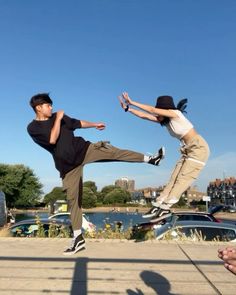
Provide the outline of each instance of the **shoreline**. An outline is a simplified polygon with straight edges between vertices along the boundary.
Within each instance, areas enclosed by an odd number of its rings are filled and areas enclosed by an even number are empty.
[[[121,207],[117,206],[105,207],[101,206],[103,207],[98,207],[87,209],[83,209],[84,214],[89,213],[113,213],[111,212],[118,213],[143,213],[150,209],[148,208],[150,207],[141,207],[137,206],[135,207],[131,206]],[[220,212],[214,214],[215,217],[220,219],[223,218],[234,220],[236,220],[236,213]],[[33,213],[40,212],[48,212],[48,209],[44,209],[40,208],[42,209],[28,209],[30,210],[24,209],[17,209],[12,211],[13,214],[19,214],[29,212],[35,212]],[[174,213],[175,212],[182,211],[194,211],[193,209],[179,208],[173,208]]]
[[[141,212],[141,213],[146,211],[150,208],[148,207],[137,207],[139,206],[134,207],[130,206],[122,207],[117,206],[105,207],[101,206],[103,207],[97,207],[86,209],[88,208],[83,208],[83,212],[86,213],[105,213],[109,212],[126,213],[132,213]],[[29,212],[49,212],[49,210],[47,209],[40,208],[38,209],[17,209],[10,211],[14,214],[24,213]]]
[[[86,213],[105,213],[109,212],[120,213],[140,213],[144,212],[148,210],[148,207],[128,207],[130,206],[125,207],[121,207],[117,206],[118,207],[99,207],[88,209],[83,209],[83,212]]]

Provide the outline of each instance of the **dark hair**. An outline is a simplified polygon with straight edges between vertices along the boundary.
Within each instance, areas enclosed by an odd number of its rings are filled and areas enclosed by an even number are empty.
[[[170,96],[161,96],[157,98],[156,108],[169,109],[176,109],[182,112],[183,113],[187,113],[185,110],[187,106],[188,99],[187,98],[183,99],[178,102],[177,107],[175,107],[173,100],[174,99]],[[169,117],[164,117],[164,119],[159,123],[163,126],[167,125],[169,123],[170,119]]]
[[[38,105],[46,103],[48,103],[52,105],[53,103],[50,97],[49,98],[49,93],[39,93],[41,94],[37,94],[33,96],[30,100],[30,105],[34,110],[35,112],[35,107]]]

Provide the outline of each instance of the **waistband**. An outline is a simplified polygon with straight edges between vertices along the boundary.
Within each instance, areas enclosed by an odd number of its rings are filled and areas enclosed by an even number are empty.
[[[188,157],[185,159],[188,160],[195,162],[204,166],[205,166],[206,163],[202,161],[200,161],[196,159]]]
[[[195,136],[193,136],[189,142],[185,143],[184,140],[181,140],[181,142],[182,146],[186,146],[191,145],[191,142],[192,144],[195,140],[200,139],[204,140],[204,139],[201,135],[197,133]]]

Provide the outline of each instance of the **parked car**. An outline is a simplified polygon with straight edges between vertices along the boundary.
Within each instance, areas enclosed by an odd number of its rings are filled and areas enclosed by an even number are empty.
[[[217,210],[217,212],[221,211],[224,212],[235,213],[236,211],[236,207],[232,205],[216,205],[212,207],[210,207],[210,210]]]
[[[15,237],[35,237],[37,234],[39,228],[39,224],[37,220],[35,219],[28,219],[21,221],[12,225],[9,229],[10,234]],[[48,237],[49,233],[50,225],[54,225],[54,232],[58,232],[58,235],[62,234],[63,231],[65,231],[70,235],[68,236],[72,237],[73,231],[72,232],[71,222],[68,220],[53,220],[42,218],[44,219],[40,219],[40,223],[42,224],[45,236]]]
[[[3,227],[7,222],[7,211],[6,204],[5,195],[1,190],[0,192],[0,227]]]
[[[212,213],[208,212],[203,212],[185,211],[181,211],[173,213],[172,216],[171,216],[163,220],[154,222],[150,220],[147,222],[137,224],[133,226],[132,231],[134,237],[138,232],[144,232],[152,230],[157,228],[169,221],[170,221],[172,217],[173,216],[177,217],[178,221],[200,221],[217,222],[217,223],[221,222],[221,220],[214,217],[214,213],[219,212],[215,209],[211,211]]]
[[[222,241],[226,242],[228,241],[232,242],[236,242],[236,225],[226,223],[222,222],[221,223],[208,221],[179,221],[177,216],[173,215],[165,224],[155,229],[155,235],[157,240],[168,238],[168,239],[181,240],[186,238],[195,241],[199,240],[210,241]]]
[[[89,232],[91,232],[96,231],[96,227],[93,223],[89,221],[88,217],[84,214],[83,213],[82,228],[83,230]],[[57,213],[49,217],[50,220],[70,220],[70,212],[63,212],[61,213]]]
[[[224,212],[235,213],[236,211],[236,207],[231,205],[227,205],[229,206],[224,206],[223,212],[224,210]]]
[[[235,213],[236,211],[236,207],[234,206],[229,206],[228,212],[233,213]]]

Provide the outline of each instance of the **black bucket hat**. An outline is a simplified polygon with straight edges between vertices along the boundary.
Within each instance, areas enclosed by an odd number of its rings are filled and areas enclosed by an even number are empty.
[[[155,108],[166,109],[178,109],[175,106],[173,99],[171,96],[159,96],[157,99]]]

